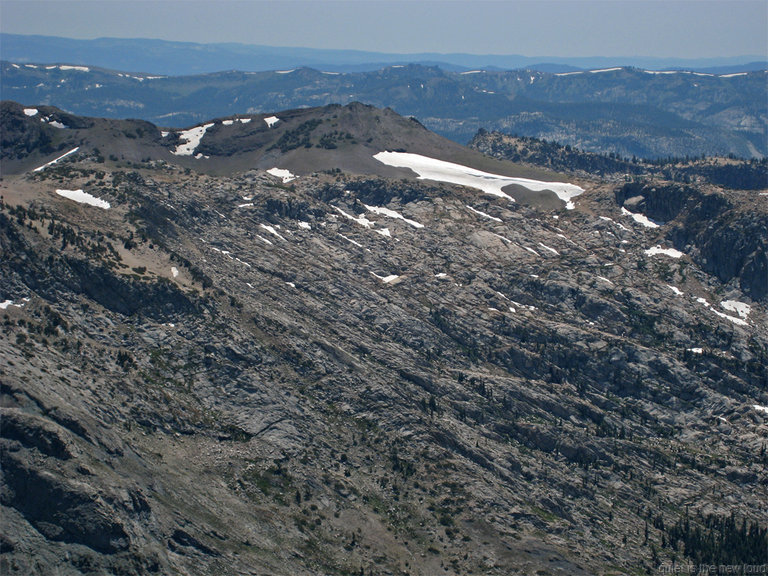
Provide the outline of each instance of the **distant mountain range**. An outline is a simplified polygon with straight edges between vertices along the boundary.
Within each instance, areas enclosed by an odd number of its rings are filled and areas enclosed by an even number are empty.
[[[419,64],[393,65],[372,71],[344,73],[307,68],[252,72],[234,71],[182,76],[121,72],[95,67],[102,51],[94,49],[89,60],[73,56],[62,49],[58,63],[4,61],[0,66],[2,97],[28,105],[52,105],[75,114],[111,118],[140,118],[162,126],[185,127],[213,118],[359,101],[415,117],[428,128],[459,143],[467,143],[481,128],[549,140],[599,153],[642,158],[733,155],[747,159],[768,156],[767,71],[719,73],[653,70],[619,67],[551,73],[532,70],[505,71],[477,69],[458,72]],[[125,60],[123,70],[131,70],[131,62]]]
[[[445,70],[464,71],[479,68],[494,70],[530,69],[553,73],[621,66],[628,66],[654,70],[685,70],[708,73],[724,74],[760,70],[768,67],[765,56],[746,55],[741,57],[692,59],[633,57],[533,57],[517,55],[440,54],[436,53],[397,54],[349,50],[321,50],[308,48],[263,46],[232,43],[206,44],[148,39],[103,38],[88,40],[32,35],[0,34],[3,59],[18,63],[69,63],[122,70],[145,74],[184,75],[218,72],[225,70],[262,71],[306,67],[335,72],[353,72],[372,71],[394,64],[410,64],[435,65]]]

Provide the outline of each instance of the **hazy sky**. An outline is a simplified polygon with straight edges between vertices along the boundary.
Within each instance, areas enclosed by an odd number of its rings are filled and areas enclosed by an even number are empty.
[[[768,2],[764,0],[494,0],[490,1],[400,0],[220,0],[216,1],[180,0],[0,0],[0,29],[6,33],[52,35],[76,38],[118,37],[149,38],[207,43],[225,42],[298,47],[352,49],[400,53],[421,52],[491,54],[520,54],[528,56],[645,56],[687,58],[753,55],[768,57]]]

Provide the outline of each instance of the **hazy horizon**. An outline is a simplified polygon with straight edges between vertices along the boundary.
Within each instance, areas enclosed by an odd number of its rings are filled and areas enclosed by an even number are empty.
[[[163,0],[158,2],[113,0],[100,2],[77,0],[1,0],[0,5],[0,31],[11,34],[53,36],[77,39],[116,38],[150,39],[207,44],[231,43],[266,46],[405,54],[435,53],[440,54],[514,55],[539,58],[590,57],[685,59],[768,57],[768,2],[747,0],[719,1],[606,0],[492,1],[479,2],[424,0],[412,2],[351,0],[302,1],[229,0],[218,2]]]

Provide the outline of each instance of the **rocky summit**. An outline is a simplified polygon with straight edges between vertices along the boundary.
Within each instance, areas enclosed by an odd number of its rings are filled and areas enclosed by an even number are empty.
[[[692,177],[685,184],[650,173],[601,177],[584,170],[557,173],[530,162],[512,162],[451,143],[392,111],[356,104],[219,118],[182,130],[163,130],[148,122],[77,117],[56,108],[3,102],[0,233],[1,567],[2,574],[375,575],[643,574],[702,564],[751,566],[768,564],[768,187],[739,190]]]

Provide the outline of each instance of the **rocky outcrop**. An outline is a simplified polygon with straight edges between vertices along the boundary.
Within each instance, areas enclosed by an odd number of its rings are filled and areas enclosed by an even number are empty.
[[[735,280],[743,291],[755,300],[765,300],[768,295],[768,220],[762,212],[754,213],[744,206],[736,207],[723,192],[705,192],[690,186],[669,185],[665,186],[630,182],[615,191],[617,203],[633,212],[644,214],[653,220],[671,223],[666,237],[679,249],[688,252],[703,269],[716,276],[726,284]]]

